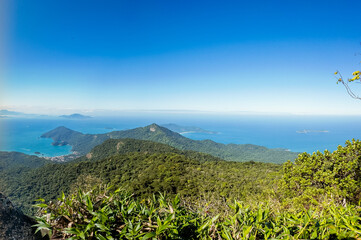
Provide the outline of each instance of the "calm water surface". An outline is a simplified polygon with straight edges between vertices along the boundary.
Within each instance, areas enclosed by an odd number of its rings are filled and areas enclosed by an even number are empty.
[[[0,151],[17,151],[29,154],[34,154],[34,152],[40,152],[45,156],[56,156],[70,153],[71,146],[51,146],[52,140],[40,138],[42,134],[59,126],[65,126],[71,129],[86,133],[103,133],[112,131],[129,129],[148,125],[152,123],[162,124],[171,123],[187,126],[196,126],[208,130],[218,132],[217,134],[191,133],[182,134],[186,137],[197,140],[210,139],[222,143],[253,144],[265,146],[271,148],[283,148],[298,152],[307,152],[311,153],[315,151],[327,149],[332,151],[336,149],[338,145],[344,145],[345,140],[354,138],[361,139],[361,117],[328,117],[290,116],[201,116],[164,115],[160,116],[148,116],[116,117],[118,118],[94,118],[83,120],[72,120],[57,118],[8,118],[0,119]],[[299,133],[307,129],[306,133]]]

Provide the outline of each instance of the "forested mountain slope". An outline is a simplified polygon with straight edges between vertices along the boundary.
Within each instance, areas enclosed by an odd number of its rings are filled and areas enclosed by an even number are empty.
[[[23,153],[17,152],[10,152],[0,151],[0,171],[4,170],[8,170],[12,168],[16,168],[20,167],[25,168],[36,168],[44,165],[51,162],[52,161],[32,155],[28,155]]]
[[[221,161],[222,159],[215,157],[211,155],[194,151],[188,150],[180,150],[165,144],[150,141],[146,140],[141,140],[125,138],[126,139],[109,139],[99,145],[95,147],[84,157],[80,157],[77,161],[82,160],[100,160],[110,156],[119,155],[130,153],[136,153],[138,152],[150,154],[161,153],[176,153],[190,158],[195,159],[201,162],[208,161]]]
[[[54,200],[62,191],[67,193],[76,191],[78,187],[89,188],[102,184],[108,184],[126,189],[138,197],[148,197],[157,192],[166,192],[170,194],[179,194],[193,201],[207,197],[219,199],[230,199],[234,198],[245,199],[254,196],[261,197],[263,192],[271,181],[279,176],[280,165],[275,164],[250,162],[244,163],[225,161],[206,154],[189,151],[182,151],[166,145],[143,140],[125,139],[116,140],[110,139],[92,150],[86,157],[67,163],[51,163],[20,175],[16,179],[4,172],[0,175],[5,193],[19,206],[28,212],[35,199],[41,197],[47,200]]]

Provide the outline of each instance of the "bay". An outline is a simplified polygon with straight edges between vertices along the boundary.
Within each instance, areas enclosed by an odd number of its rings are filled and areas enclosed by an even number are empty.
[[[143,115],[137,115],[113,117],[96,117],[88,119],[78,120],[63,119],[56,117],[26,118],[0,118],[0,151],[17,151],[29,154],[40,152],[42,156],[57,156],[71,153],[71,146],[53,146],[51,139],[39,138],[42,134],[59,126],[64,126],[85,133],[102,133],[145,126],[153,123],[162,124],[173,123],[184,126],[194,126],[218,133],[215,134],[199,133],[183,133],[185,137],[197,140],[210,139],[219,143],[254,144],[274,148],[281,148],[296,152],[306,152],[311,153],[318,150],[323,151],[327,149],[331,151],[335,150],[338,145],[344,145],[345,141],[352,138],[361,139],[360,117],[354,116],[350,117],[340,116],[253,116],[241,115],[237,116],[223,115],[158,114],[147,114]]]

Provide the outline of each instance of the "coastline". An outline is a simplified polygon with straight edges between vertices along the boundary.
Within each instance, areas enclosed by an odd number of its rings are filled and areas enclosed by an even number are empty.
[[[51,161],[58,162],[65,162],[73,160],[81,156],[78,152],[75,151],[70,154],[64,155],[55,156],[51,157],[42,157],[44,158]]]

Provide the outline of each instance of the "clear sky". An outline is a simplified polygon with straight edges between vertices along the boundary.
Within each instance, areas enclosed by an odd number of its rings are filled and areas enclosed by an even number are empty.
[[[0,108],[27,112],[48,113],[81,112],[99,109],[108,110],[180,110],[226,112],[256,112],[310,114],[361,114],[361,102],[350,98],[343,87],[336,84],[333,74],[338,69],[348,78],[354,70],[361,70],[361,22],[360,18],[361,0],[356,0],[250,1],[186,1],[171,0],[119,1],[64,0],[60,1],[38,0],[2,0],[0,4],[0,78]],[[361,93],[361,87],[354,83],[357,92]]]

